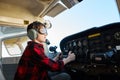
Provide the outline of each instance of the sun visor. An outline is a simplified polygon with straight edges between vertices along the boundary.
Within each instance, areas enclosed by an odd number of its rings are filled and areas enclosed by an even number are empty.
[[[75,5],[82,1],[83,0],[61,0],[64,4],[66,6],[69,8],[71,8]]]
[[[53,17],[54,17],[60,13],[67,9],[65,6],[60,3],[58,3],[48,11],[46,15]]]

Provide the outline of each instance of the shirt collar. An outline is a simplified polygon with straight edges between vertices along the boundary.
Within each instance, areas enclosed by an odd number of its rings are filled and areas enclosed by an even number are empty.
[[[31,44],[35,44],[41,47],[43,47],[43,44],[38,43],[33,41],[28,41],[28,45]]]

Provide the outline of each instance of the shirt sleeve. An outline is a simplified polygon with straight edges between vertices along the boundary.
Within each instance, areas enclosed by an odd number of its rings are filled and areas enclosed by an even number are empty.
[[[63,69],[64,65],[64,64],[62,60],[55,61],[47,57],[44,52],[44,48],[40,48],[36,46],[35,46],[33,51],[34,51],[35,56],[36,54],[36,59],[39,65],[42,65],[43,68],[53,71],[58,71]]]

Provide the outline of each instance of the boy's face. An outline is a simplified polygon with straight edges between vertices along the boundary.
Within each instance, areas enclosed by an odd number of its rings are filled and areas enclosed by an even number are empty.
[[[46,41],[47,31],[45,27],[43,26],[42,26],[39,31],[38,34],[37,38],[36,39],[40,42],[45,42]]]

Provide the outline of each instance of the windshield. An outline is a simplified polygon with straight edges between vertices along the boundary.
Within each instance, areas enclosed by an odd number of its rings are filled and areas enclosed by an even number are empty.
[[[119,12],[117,7],[116,0],[83,0],[83,1],[73,7],[72,8],[67,10],[60,14],[56,17],[55,18],[47,17],[46,15],[45,19],[49,19],[50,20],[52,24],[52,28],[48,30],[48,34],[47,38],[50,40],[51,44],[51,46],[55,45],[58,46],[58,52],[59,50],[59,44],[60,42],[63,38],[72,34],[80,32],[93,27],[97,27],[107,24],[115,22],[119,22],[120,21],[119,16]]]

